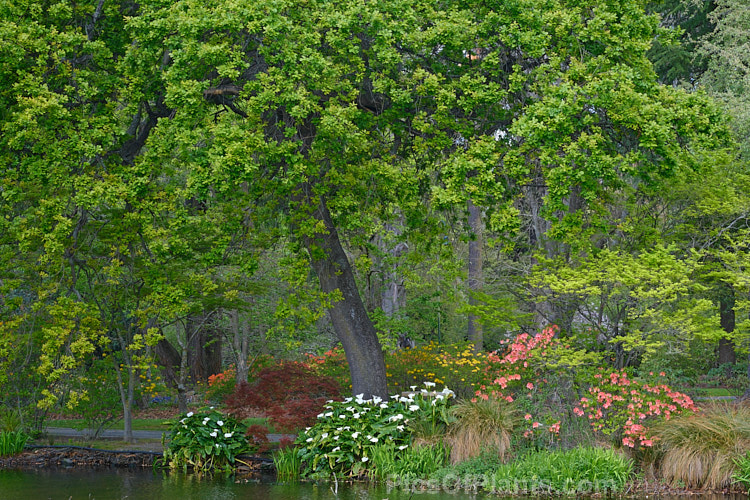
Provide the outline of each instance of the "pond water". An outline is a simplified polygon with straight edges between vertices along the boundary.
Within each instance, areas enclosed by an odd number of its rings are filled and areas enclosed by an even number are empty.
[[[354,500],[377,499],[402,500],[426,498],[433,500],[464,500],[481,498],[481,496],[462,493],[457,494],[410,492],[392,489],[384,486],[361,483],[338,485],[338,490],[334,491],[335,485],[324,483],[276,483],[272,475],[253,479],[211,478],[175,473],[155,472],[150,470],[62,468],[49,468],[29,471],[0,470],[0,499],[69,500],[110,500],[117,499],[140,500],[227,500],[241,499],[256,500],[325,500],[329,499]]]
[[[503,497],[461,492],[416,492],[393,489],[386,486],[361,483],[338,485],[338,490],[334,492],[335,485],[326,483],[314,484],[308,483],[286,484],[274,482],[272,475],[253,479],[216,478],[209,479],[192,475],[174,474],[145,470],[73,468],[69,469],[51,468],[31,471],[0,470],[0,499],[67,500],[153,500],[232,500],[237,499],[260,500],[270,499],[277,500],[410,500],[469,500],[486,499],[503,500]],[[715,495],[700,497],[721,500],[748,498],[745,496],[729,496]]]

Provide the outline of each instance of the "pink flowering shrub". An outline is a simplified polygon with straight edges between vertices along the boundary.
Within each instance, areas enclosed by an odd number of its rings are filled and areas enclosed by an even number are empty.
[[[481,385],[475,394],[475,399],[501,398],[517,404],[525,415],[523,436],[537,447],[554,446],[566,437],[570,444],[578,443],[587,427],[596,434],[604,435],[629,447],[651,447],[654,441],[648,426],[656,420],[696,408],[687,395],[672,390],[660,380],[650,384],[629,378],[626,371],[606,371],[602,368],[595,368],[603,362],[598,354],[572,349],[556,336],[557,327],[550,327],[536,335],[522,334],[508,342],[504,354],[490,354],[486,370],[491,382]]]
[[[511,341],[506,341],[507,346],[504,353],[489,354],[486,371],[488,382],[480,386],[475,394],[475,398],[487,399],[493,397],[516,403],[525,414],[523,436],[537,447],[544,447],[559,444],[562,437],[561,430],[572,428],[565,423],[574,418],[571,412],[572,402],[577,401],[581,393],[576,381],[577,374],[590,372],[589,366],[595,365],[600,361],[597,354],[573,350],[556,337],[557,327],[550,327],[535,335],[521,334]],[[579,436],[568,435],[571,443],[577,441]]]
[[[638,446],[651,447],[655,439],[649,430],[649,424],[658,419],[669,420],[671,416],[687,411],[695,411],[696,407],[690,397],[683,393],[673,390],[664,383],[648,383],[630,378],[625,370],[607,372],[602,369],[600,373],[594,374],[594,379],[588,390],[590,396],[581,398],[578,405],[573,410],[576,415],[587,418],[595,431],[612,437],[621,441],[623,445],[632,448]]]

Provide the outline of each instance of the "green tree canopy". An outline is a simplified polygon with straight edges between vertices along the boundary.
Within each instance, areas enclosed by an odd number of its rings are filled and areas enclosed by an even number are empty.
[[[231,253],[240,269],[252,270],[252,256],[229,251],[242,234],[288,235],[316,275],[336,332],[346,351],[355,393],[386,395],[385,368],[376,333],[361,299],[345,246],[347,238],[370,235],[397,213],[406,233],[438,234],[430,212],[471,200],[487,214],[490,228],[512,236],[522,225],[530,228],[531,244],[550,257],[586,252],[617,228],[611,208],[620,195],[661,188],[665,179],[702,168],[696,151],[718,146],[724,138],[719,112],[700,94],[688,94],[659,84],[646,53],[659,30],[657,17],[645,14],[641,1],[426,1],[332,2],[321,0],[275,0],[259,3],[222,0],[215,2],[147,0],[138,4],[2,3],[3,68],[1,157],[4,246],[4,270],[23,262],[40,287],[52,269],[65,269],[65,285],[33,299],[37,302],[67,297],[78,266],[68,266],[81,225],[96,239],[98,225],[123,224],[106,244],[84,250],[119,262],[126,256],[150,303],[176,308],[219,295],[225,274],[210,272]],[[527,209],[532,222],[519,220]]]

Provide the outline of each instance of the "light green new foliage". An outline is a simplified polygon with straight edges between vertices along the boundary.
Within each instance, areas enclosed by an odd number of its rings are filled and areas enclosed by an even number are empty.
[[[138,315],[144,290],[142,277],[137,276],[143,249],[135,247],[134,241],[144,242],[134,219],[129,220],[127,160],[120,154],[131,137],[121,115],[119,97],[123,84],[116,62],[129,42],[123,34],[124,15],[133,14],[132,5],[92,2],[50,4],[24,0],[20,2],[0,2],[0,42],[1,50],[0,135],[0,225],[0,278],[5,292],[24,300],[0,306],[0,345],[24,345],[25,357],[3,356],[4,368],[16,371],[31,359],[45,382],[38,405],[49,410],[67,390],[66,379],[74,375],[96,353],[107,349],[113,337],[117,339],[117,349],[127,346],[141,319]],[[67,403],[71,408],[86,398],[83,392],[71,391]]]
[[[383,222],[402,217],[408,229],[429,227],[429,210],[464,206],[468,198],[483,208],[493,229],[512,235],[519,229],[522,211],[532,212],[539,230],[534,243],[550,257],[590,250],[598,234],[615,230],[611,202],[621,196],[633,199],[644,189],[662,189],[670,177],[702,167],[693,153],[722,144],[727,136],[716,108],[703,96],[659,85],[645,53],[658,34],[658,18],[644,14],[639,0],[598,1],[426,2],[422,0],[363,2],[277,0],[271,3],[224,0],[216,2],[150,0],[140,3],[139,14],[128,20],[127,34],[134,39],[121,66],[127,77],[130,110],[156,102],[166,108],[136,163],[139,169],[181,179],[179,194],[213,204],[240,191],[252,212],[283,217],[283,232],[292,236],[301,254],[313,264],[333,257],[313,238],[325,234],[337,239],[342,233],[364,242]],[[374,328],[366,352],[380,358]],[[348,357],[365,352],[347,347]],[[363,369],[350,360],[353,371]]]
[[[606,349],[628,353],[651,355],[658,352],[667,342],[675,346],[695,336],[708,340],[718,338],[720,331],[716,311],[711,301],[698,297],[704,288],[692,278],[699,263],[696,259],[679,259],[675,248],[658,246],[635,255],[605,249],[592,254],[588,259],[564,265],[548,262],[543,265],[528,279],[528,283],[539,291],[537,301],[568,302],[575,304],[577,316],[584,322],[581,326],[603,342]]]

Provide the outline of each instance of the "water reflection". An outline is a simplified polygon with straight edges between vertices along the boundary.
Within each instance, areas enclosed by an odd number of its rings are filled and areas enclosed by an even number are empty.
[[[200,476],[136,470],[110,469],[61,469],[49,468],[31,471],[0,470],[0,499],[99,500],[123,499],[134,500],[231,500],[238,499],[261,500],[364,500],[375,499],[404,500],[420,498],[462,500],[482,498],[482,495],[415,492],[395,490],[382,486],[360,483],[332,485],[325,483],[275,483],[272,476],[239,480],[219,477],[208,478]]]
[[[0,470],[0,499],[97,500],[125,499],[130,500],[233,500],[237,499],[260,500],[384,500],[473,500],[482,499],[505,500],[499,496],[461,492],[417,492],[392,489],[382,486],[359,483],[334,485],[330,484],[292,483],[283,484],[275,483],[272,476],[256,477],[239,480],[232,478],[209,478],[191,475],[124,469],[90,469],[82,468],[64,469],[49,468],[32,471]],[[703,495],[700,499],[713,500],[736,500],[749,498],[743,495]],[[671,500],[684,497],[657,497],[650,495],[642,498],[659,498]]]

